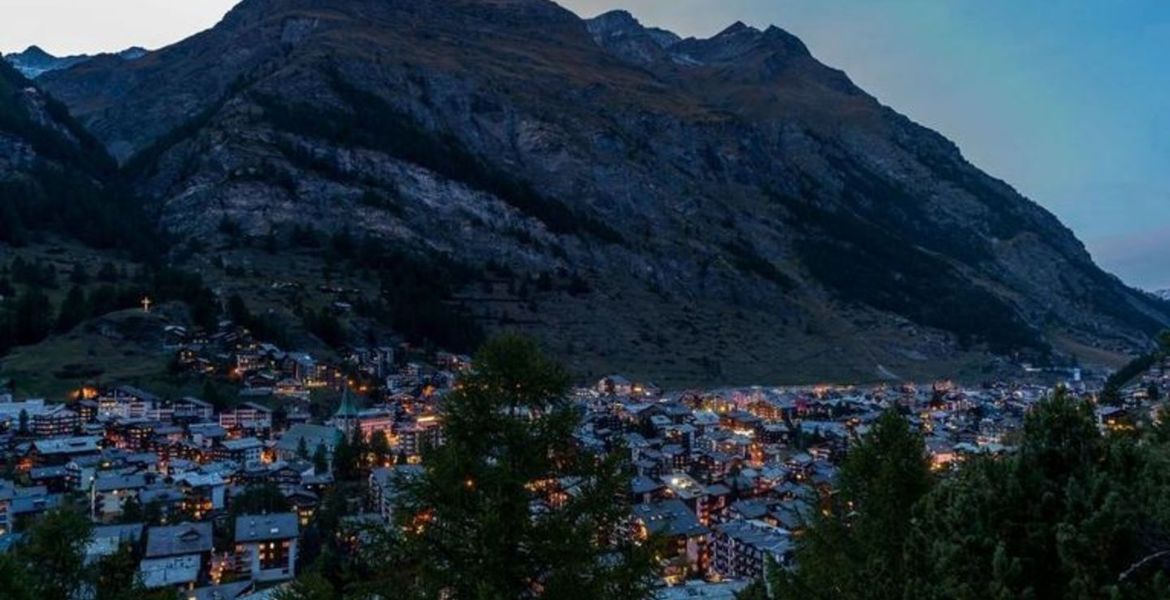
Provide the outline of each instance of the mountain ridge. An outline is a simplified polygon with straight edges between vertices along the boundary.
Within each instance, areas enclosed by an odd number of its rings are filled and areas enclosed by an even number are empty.
[[[671,347],[692,346],[705,377],[731,381],[769,381],[786,368],[860,379],[890,369],[910,376],[940,374],[955,364],[997,364],[994,355],[1066,353],[1085,344],[1122,355],[1142,348],[1170,312],[1095,267],[1080,241],[1050,213],[968,163],[953,143],[875,101],[840,71],[819,63],[799,40],[776,27],[760,30],[739,23],[706,40],[684,39],[642,26],[629,13],[608,13],[588,21],[543,0],[416,2],[245,0],[216,27],[128,64],[94,60],[40,80],[133,172],[134,184],[174,235],[210,236],[226,218],[256,238],[305,225],[372,236],[476,266],[503,265],[514,274],[561,273],[590,282],[585,299],[549,298],[574,309],[545,307],[525,316],[525,327],[596,369],[648,362],[648,376],[697,368],[671,364]],[[598,334],[625,317],[632,331]]]
[[[38,46],[34,45],[21,52],[4,55],[3,59],[18,70],[25,77],[33,80],[48,72],[66,69],[79,64],[101,57],[114,57],[121,60],[129,61],[138,60],[150,52],[144,48],[136,46],[114,53],[92,55],[84,54],[57,57],[49,53]]]

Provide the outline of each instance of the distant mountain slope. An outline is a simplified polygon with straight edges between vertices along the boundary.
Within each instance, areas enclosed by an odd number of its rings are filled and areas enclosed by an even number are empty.
[[[775,27],[760,31],[738,23],[710,39],[686,39],[641,25],[625,12],[586,21],[545,0],[245,0],[214,28],[134,62],[98,58],[40,79],[106,145],[170,231],[195,238],[213,234],[226,220],[256,237],[304,226],[368,235],[514,278],[509,288],[538,273],[579,282],[573,294],[547,299],[519,321],[483,309],[503,327],[529,328],[588,370],[614,368],[664,380],[753,382],[928,376],[994,367],[994,355],[1066,353],[1091,348],[1121,354],[1145,348],[1152,332],[1170,323],[1168,310],[1098,269],[1075,236],[1044,209],[969,164],[951,142],[881,105],[840,72],[820,64],[797,38]]]
[[[150,227],[138,202],[119,188],[117,166],[101,144],[72,119],[65,107],[44,93],[12,67],[0,60],[0,244],[21,245],[36,231],[51,230],[69,234],[90,245],[100,247],[127,247],[137,243],[123,234],[133,229],[137,239],[151,238]]]
[[[75,55],[59,57],[52,55],[37,46],[31,46],[22,52],[4,55],[3,60],[15,68],[24,76],[30,79],[35,79],[48,72],[65,69],[95,58],[95,55]],[[138,47],[132,47],[122,51],[105,56],[111,56],[127,61],[139,59],[149,53],[146,49]]]

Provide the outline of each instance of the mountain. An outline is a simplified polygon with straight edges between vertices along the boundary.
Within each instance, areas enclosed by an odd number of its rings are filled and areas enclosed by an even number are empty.
[[[19,246],[27,242],[31,232],[49,230],[69,234],[82,241],[98,247],[118,246],[121,226],[128,223],[129,215],[142,212],[137,206],[129,206],[126,195],[116,192],[117,166],[98,141],[72,119],[65,107],[44,93],[7,63],[0,62],[0,243]]]
[[[244,0],[213,28],[132,62],[101,56],[37,80],[102,142],[168,232],[193,241],[212,239],[226,228],[260,240],[312,228],[333,234],[383,240],[407,252],[452,260],[480,278],[460,296],[490,328],[530,330],[584,374],[616,370],[673,383],[861,380],[994,373],[1012,356],[1110,362],[1147,347],[1152,333],[1170,323],[1170,308],[1098,269],[1078,239],[1050,213],[966,161],[952,142],[895,112],[816,59],[799,39],[776,27],[760,30],[738,23],[708,39],[683,39],[616,11],[587,21],[546,0]]]
[[[60,57],[54,56],[34,45],[22,52],[5,55],[3,59],[17,69],[21,74],[30,79],[34,79],[48,72],[65,69],[92,59],[93,55],[76,55]],[[136,60],[144,56],[149,52],[145,48],[133,47],[111,55],[123,60]]]

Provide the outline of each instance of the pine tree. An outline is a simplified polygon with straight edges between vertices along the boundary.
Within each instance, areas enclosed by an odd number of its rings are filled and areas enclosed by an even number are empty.
[[[319,476],[329,472],[329,463],[327,451],[323,444],[318,444],[313,454],[312,459],[315,471]]]
[[[13,555],[6,553],[0,553],[0,588],[3,592],[5,600],[34,600],[38,598],[35,591],[35,587],[32,582],[32,578],[21,563]]]
[[[339,480],[346,481],[350,481],[356,478],[356,464],[358,459],[356,450],[351,442],[350,436],[342,435],[333,451],[333,461],[332,461],[334,472]]]
[[[369,446],[369,451],[374,465],[381,466],[387,464],[392,456],[392,451],[390,447],[389,441],[384,431],[379,430],[374,432],[370,437]]]
[[[53,320],[52,307],[48,298],[41,290],[29,287],[17,297],[14,309],[13,321],[15,342],[20,345],[34,344],[44,339],[49,333],[52,327]]]
[[[405,597],[466,599],[491,598],[638,599],[648,597],[652,568],[646,548],[637,547],[622,531],[629,509],[624,493],[628,475],[625,452],[599,457],[581,453],[572,438],[580,417],[565,399],[567,379],[562,369],[541,355],[533,341],[508,336],[488,343],[476,356],[474,372],[464,376],[460,388],[446,399],[444,418],[446,443],[426,454],[424,474],[400,495],[396,512],[405,531],[395,546],[396,552],[372,587],[405,592]],[[558,488],[566,481],[576,482],[572,494]]]
[[[780,598],[900,599],[911,567],[904,560],[903,548],[911,520],[911,507],[930,490],[931,478],[922,438],[896,410],[887,410],[858,444],[850,450],[841,467],[836,492],[832,497],[826,514],[817,513],[810,528],[801,539],[795,556],[800,569],[791,573],[780,573],[776,587]]]
[[[18,548],[17,557],[29,573],[35,573],[32,582],[39,598],[66,600],[73,597],[82,587],[86,577],[85,554],[91,532],[91,525],[85,517],[68,509],[55,509],[43,515],[29,531],[25,540]]]
[[[1170,450],[1156,431],[1139,442],[1128,436],[1101,436],[1096,426],[1093,407],[1062,390],[1042,402],[1027,416],[1018,453],[1005,458],[968,460],[956,475],[939,483],[916,508],[906,549],[907,559],[918,565],[906,586],[917,598],[1051,598],[1166,597],[1166,579],[1157,577],[1165,562],[1143,563],[1144,558],[1170,549],[1158,531],[1165,531],[1170,518],[1165,499],[1170,492]]]
[[[86,318],[88,305],[83,291],[80,287],[75,285],[70,290],[61,305],[58,314],[55,329],[58,333],[63,333],[71,330]]]

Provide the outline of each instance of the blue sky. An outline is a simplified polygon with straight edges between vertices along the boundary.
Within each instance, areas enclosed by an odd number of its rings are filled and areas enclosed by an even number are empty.
[[[1101,264],[1138,287],[1170,287],[1170,3],[1163,0],[1086,1],[990,0],[562,0],[562,4],[587,17],[618,6],[629,10],[646,24],[664,27],[683,35],[708,36],[737,20],[762,27],[773,23],[801,37],[823,62],[845,70],[859,85],[895,109],[955,140],[970,160],[1054,212],[1078,234]],[[214,24],[233,2],[229,0],[0,0],[5,17],[0,23],[0,51],[11,51],[35,42],[55,53],[117,49],[130,45],[159,46]]]

